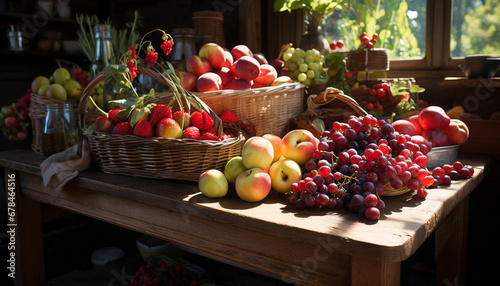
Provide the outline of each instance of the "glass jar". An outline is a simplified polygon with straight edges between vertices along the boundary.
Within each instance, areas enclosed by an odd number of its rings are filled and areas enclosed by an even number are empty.
[[[61,152],[78,143],[79,136],[78,125],[76,119],[76,112],[71,103],[59,103],[55,104],[49,104],[45,105],[46,113],[44,125],[44,129],[42,135],[42,151],[45,156],[49,156],[53,154]]]
[[[111,25],[96,25],[94,28],[95,41],[96,41],[95,57],[92,63],[90,71],[90,75],[91,79],[95,78],[106,66],[110,64],[113,57],[113,52],[111,38]]]

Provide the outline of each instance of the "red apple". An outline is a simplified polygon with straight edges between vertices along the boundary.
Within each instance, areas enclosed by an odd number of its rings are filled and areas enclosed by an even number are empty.
[[[430,142],[431,142],[433,148],[434,147],[445,146],[450,145],[448,138],[442,129],[427,129],[422,132],[422,136]]]
[[[176,121],[172,118],[164,118],[158,122],[155,128],[155,132],[156,136],[166,138],[181,138],[182,134],[182,129],[177,121]]]
[[[217,44],[215,43],[205,43],[200,49],[198,54],[201,59],[207,59],[210,63],[212,67],[212,68],[217,69],[221,68],[224,64],[226,60],[225,57],[225,53],[223,48]]]
[[[268,62],[264,55],[260,53],[255,53],[253,54],[253,58],[254,58],[258,61],[260,65],[267,64],[268,64]]]
[[[415,135],[411,137],[411,142],[413,143],[420,144],[418,145],[422,144],[427,146],[428,150],[431,150],[432,146],[432,145],[427,139],[420,135]]]
[[[186,65],[186,70],[189,72],[194,74],[198,77],[202,75],[203,74],[210,72],[212,69],[212,67],[210,63],[207,59],[203,59],[201,58],[197,55],[193,55],[187,60]]]
[[[393,122],[392,125],[395,131],[399,132],[401,134],[407,134],[411,136],[415,135],[416,133],[416,131],[414,125],[409,121],[404,119],[400,119]]]
[[[300,181],[302,177],[302,173],[301,168],[294,160],[286,159],[281,159],[272,164],[269,170],[269,175],[271,179],[272,190],[273,189],[283,194],[289,193],[292,183]]]
[[[451,119],[450,124],[442,131],[447,135],[448,139],[451,144],[462,144],[466,142],[468,140],[469,136],[469,130],[467,126],[463,121],[456,119]]]
[[[260,72],[260,66],[259,62],[252,57],[248,56],[241,56],[243,57],[239,58],[235,64],[235,73],[237,77],[242,79],[249,80],[253,80],[259,76]]]
[[[242,90],[249,89],[252,87],[249,81],[245,80],[240,78],[241,79],[233,79],[228,82],[223,88],[225,89],[232,90]]]
[[[220,77],[222,81],[222,85],[224,86],[230,82],[231,80],[235,79],[235,76],[229,67],[222,67],[216,72]]]
[[[309,131],[305,129],[294,129],[286,134],[282,139],[281,148],[281,152],[284,157],[296,161],[300,166],[306,163],[313,155],[317,147],[318,141],[314,135]]]
[[[189,91],[196,91],[196,87],[197,77],[195,74],[189,72],[183,71],[178,72],[178,74],[180,80],[181,86],[185,89]]]
[[[413,115],[405,119],[412,123],[415,129],[415,135],[420,135],[422,131],[422,126],[420,124],[418,119],[419,115],[418,114],[414,115]]]
[[[233,58],[233,61],[236,61],[243,56],[248,56],[253,57],[253,54],[251,50],[245,45],[238,45],[232,48],[234,49],[231,50],[231,54]]]
[[[242,200],[249,202],[257,202],[263,200],[269,193],[271,189],[271,178],[267,172],[259,168],[252,168],[242,173],[236,178],[235,183],[235,188],[238,195]]]
[[[258,77],[254,79],[254,82],[259,83],[260,83],[264,86],[270,86],[277,77],[277,73],[276,69],[272,66],[268,64],[262,64],[260,67],[260,73]]]
[[[234,61],[230,51],[226,50],[224,50],[225,56],[225,62],[223,63],[223,67],[227,67],[230,68]]]
[[[222,80],[218,74],[211,72],[207,72],[207,73],[200,75],[197,80],[197,90],[200,92],[206,92],[220,90],[222,89]]]
[[[273,59],[268,63],[274,67],[278,74],[280,74],[284,66],[284,61],[283,61],[279,59]]]
[[[450,118],[442,108],[438,106],[429,106],[420,111],[418,119],[420,124],[424,130],[435,129],[443,129],[447,127],[450,122]]]

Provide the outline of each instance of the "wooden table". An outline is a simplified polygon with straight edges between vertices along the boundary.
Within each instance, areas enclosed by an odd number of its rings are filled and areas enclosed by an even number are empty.
[[[200,194],[196,183],[179,181],[146,179],[105,174],[94,170],[85,171],[66,185],[61,193],[54,196],[43,187],[39,166],[44,157],[29,150],[14,150],[0,153],[0,165],[5,168],[6,183],[9,177],[15,177],[16,255],[16,282],[21,285],[43,285],[44,278],[42,234],[40,214],[40,203],[52,205],[123,227],[179,244],[207,257],[300,285],[400,285],[401,262],[410,257],[434,231],[438,285],[465,284],[465,265],[468,223],[468,196],[484,177],[492,160],[484,157],[459,157],[461,161],[475,167],[475,173],[472,179],[451,182],[451,186],[431,189],[426,200],[416,198],[412,192],[398,196],[385,198],[386,206],[379,221],[373,222],[345,210],[299,210],[288,204],[285,196],[272,192],[264,201],[257,203],[242,202],[233,192],[222,199],[209,199]]]

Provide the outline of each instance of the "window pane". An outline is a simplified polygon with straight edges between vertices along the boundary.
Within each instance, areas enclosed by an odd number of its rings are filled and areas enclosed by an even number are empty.
[[[481,54],[496,55],[500,55],[500,0],[462,0],[460,1],[453,1],[452,14],[452,23],[451,32],[450,51],[451,57],[464,57],[468,55]]]
[[[329,42],[335,41],[341,39],[346,43],[346,48],[349,50],[357,49],[361,44],[359,36],[362,32],[366,32],[370,38],[376,32],[379,36],[374,48],[385,48],[389,50],[391,59],[414,58],[422,58],[425,54],[426,1],[418,0],[381,0],[377,1],[363,0],[361,1],[347,1],[350,6],[349,11],[337,11],[326,20],[325,29],[325,34]]]

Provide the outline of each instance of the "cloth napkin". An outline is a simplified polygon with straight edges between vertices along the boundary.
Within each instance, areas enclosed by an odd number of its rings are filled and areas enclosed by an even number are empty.
[[[50,156],[43,161],[40,166],[44,185],[47,189],[53,192],[53,195],[57,195],[62,189],[65,184],[79,174],[79,172],[89,168],[91,164],[90,147],[86,139],[85,139],[80,143],[75,145],[59,153],[56,153]],[[78,154],[78,144],[83,144],[81,151],[81,154]]]

